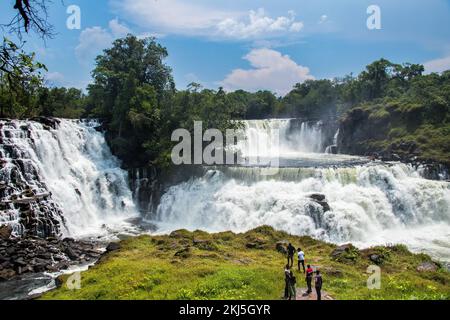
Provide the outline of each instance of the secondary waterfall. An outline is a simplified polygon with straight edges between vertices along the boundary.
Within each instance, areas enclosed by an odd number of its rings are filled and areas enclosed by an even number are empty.
[[[272,119],[270,120],[250,120],[244,122],[244,134],[245,138],[240,141],[238,145],[244,156],[249,157],[259,156],[262,157],[270,157],[276,154],[282,156],[294,156],[299,154],[312,153],[320,153],[325,150],[324,141],[324,137],[322,131],[322,122],[313,123],[309,122],[305,122],[295,119]]]
[[[273,173],[271,168],[240,166],[230,167],[205,167],[204,175],[172,187],[163,195],[154,220],[162,233],[181,228],[215,231],[231,230],[241,232],[262,225],[268,225],[298,235],[309,235],[316,238],[337,243],[352,242],[357,245],[365,247],[377,244],[396,243],[405,243],[413,250],[428,253],[439,259],[450,261],[450,182],[426,180],[417,169],[405,164],[387,164],[380,162],[354,164],[347,161],[349,156],[324,154],[323,136],[320,124],[312,125],[301,124],[294,126],[290,120],[263,120],[246,122],[247,144],[240,147],[250,155],[251,146],[259,141],[265,141],[270,145],[273,127],[280,128],[280,149],[286,154],[321,152],[310,157],[333,159],[333,164],[321,161],[311,165],[303,160],[290,163]],[[319,194],[325,201],[313,200],[311,194]]]
[[[59,120],[55,129],[34,121],[0,121],[0,154],[1,162],[0,171],[1,191],[0,224],[10,224],[17,235],[25,233],[42,236],[56,236],[60,234],[77,237],[102,235],[125,226],[124,220],[137,215],[128,184],[126,172],[120,168],[119,161],[111,154],[102,133],[95,131],[96,121],[81,121]]]

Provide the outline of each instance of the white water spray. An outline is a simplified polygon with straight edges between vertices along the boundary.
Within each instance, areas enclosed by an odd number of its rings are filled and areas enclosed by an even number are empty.
[[[2,169],[2,177],[10,181],[12,173],[21,175],[19,182],[25,183],[38,192],[51,192],[51,197],[61,210],[65,223],[61,230],[65,236],[83,237],[88,236],[100,236],[127,226],[126,219],[137,215],[128,184],[126,172],[120,168],[119,162],[111,153],[105,141],[103,134],[95,130],[96,123],[65,120],[61,120],[56,130],[45,128],[42,124],[31,121],[15,121],[8,123],[2,123],[2,148],[0,148],[0,155],[6,163]],[[17,170],[17,161],[26,163],[27,167]],[[10,220],[10,224],[18,224],[17,220]]]
[[[268,225],[298,235],[309,235],[316,238],[337,243],[351,242],[363,247],[379,244],[405,243],[413,250],[426,252],[439,259],[450,261],[450,186],[448,182],[427,180],[422,177],[420,172],[405,164],[392,164],[374,163],[362,165],[349,164],[346,156],[314,154],[310,158],[317,158],[316,165],[306,167],[300,162],[294,162],[294,167],[281,167],[276,175],[268,176],[262,173],[266,168],[250,167],[216,167],[206,171],[205,176],[171,187],[162,198],[155,219],[162,233],[176,229],[185,228],[193,230],[200,229],[212,232],[230,230],[241,232],[263,225]],[[299,129],[293,128],[290,120],[247,121],[246,127],[248,145],[241,146],[243,151],[251,154],[251,146],[259,141],[271,142],[273,128],[280,128],[280,153],[295,155],[307,152],[324,152],[319,124],[308,127],[302,124]],[[313,193],[323,194],[332,210],[327,211],[309,196]],[[324,158],[336,160],[337,166],[322,163]]]

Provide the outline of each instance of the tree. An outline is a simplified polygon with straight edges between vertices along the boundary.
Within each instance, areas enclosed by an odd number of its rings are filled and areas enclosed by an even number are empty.
[[[92,73],[94,81],[88,88],[89,94],[94,97],[94,113],[104,119],[108,123],[111,142],[114,151],[123,158],[132,161],[142,161],[149,158],[154,158],[159,150],[160,144],[157,140],[159,136],[161,107],[167,96],[174,92],[174,84],[170,68],[163,63],[168,54],[166,49],[157,43],[154,38],[139,39],[129,34],[126,38],[115,40],[111,48],[104,51],[96,60],[96,66]]]
[[[28,33],[31,29],[43,38],[51,38],[54,34],[54,28],[48,21],[48,6],[53,2],[49,0],[15,0],[13,8],[17,13],[10,22],[2,25],[4,27],[8,28],[10,33],[14,33],[20,38],[22,38],[23,32]]]
[[[37,89],[41,86],[43,81],[42,70],[47,70],[44,64],[34,61],[35,53],[27,54],[12,42],[4,37],[3,43],[0,47],[0,84],[3,97],[0,109],[0,116],[4,117],[7,115],[11,117],[19,117],[32,114],[33,103],[33,96]],[[5,105],[9,106],[8,110],[5,110]],[[13,110],[16,106],[21,110]]]

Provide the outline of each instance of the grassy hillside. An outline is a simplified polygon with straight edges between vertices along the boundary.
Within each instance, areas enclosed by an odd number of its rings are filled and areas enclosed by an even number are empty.
[[[336,246],[305,237],[292,236],[268,227],[261,227],[244,234],[236,234],[229,232],[214,234],[197,231],[192,233],[184,230],[177,231],[168,236],[142,236],[122,241],[119,250],[106,254],[97,265],[82,274],[81,290],[70,291],[65,285],[44,295],[41,299],[280,299],[284,289],[283,267],[286,262],[284,255],[275,249],[278,241],[291,241],[296,247],[301,246],[306,254],[307,262],[321,269],[324,277],[324,289],[336,299],[450,299],[450,273],[442,269],[424,272],[417,271],[417,267],[422,263],[432,261],[429,257],[422,254],[416,255],[409,252],[404,246],[378,247],[362,251],[353,248],[334,259],[330,256]],[[368,266],[374,264],[369,258],[374,253],[377,257],[376,261],[382,268],[382,290],[367,290],[366,282],[369,275],[365,272]],[[296,271],[298,286],[305,287],[303,277]]]

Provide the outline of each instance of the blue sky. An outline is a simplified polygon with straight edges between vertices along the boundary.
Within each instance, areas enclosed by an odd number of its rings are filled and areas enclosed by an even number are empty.
[[[182,89],[192,81],[199,82],[206,87],[215,88],[222,86],[229,90],[240,88],[248,90],[269,89],[283,96],[295,83],[310,79],[331,78],[352,73],[357,74],[370,62],[382,57],[399,62],[424,63],[428,72],[439,72],[450,68],[450,0],[276,0],[213,0],[65,0],[63,5],[59,0],[53,2],[49,15],[57,33],[54,39],[44,42],[34,35],[25,36],[26,48],[36,52],[38,59],[49,67],[48,84],[83,88],[89,83],[95,57],[115,39],[130,32],[140,36],[155,36],[169,51],[168,63],[173,69],[177,88]],[[68,15],[65,11],[69,5],[78,5],[81,10],[81,30],[70,30],[65,26]],[[368,30],[366,23],[368,18],[367,9],[370,5],[377,5],[381,11],[381,30]],[[13,13],[11,0],[7,0],[10,4],[9,8],[3,3],[0,15],[1,22],[7,22]]]

